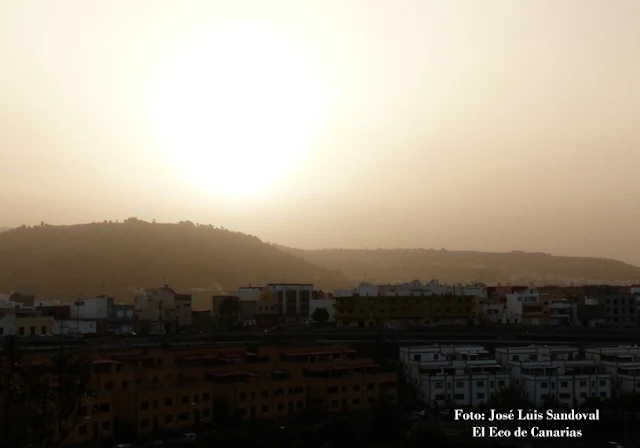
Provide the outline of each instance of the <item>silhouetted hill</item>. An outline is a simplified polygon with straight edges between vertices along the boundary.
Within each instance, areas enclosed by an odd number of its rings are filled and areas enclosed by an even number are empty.
[[[421,249],[406,249],[348,250],[336,249],[314,250],[302,250],[276,246],[316,265],[340,270],[350,279],[364,280],[365,276],[369,281],[383,283],[399,281],[408,281],[418,278],[424,280],[435,278],[448,283],[463,283],[479,281],[489,284],[528,284],[532,282],[537,284],[592,283],[606,283],[637,282],[640,278],[640,268],[619,261],[607,259],[553,256],[549,254],[517,252],[499,253]]]
[[[131,300],[134,295],[130,287],[155,287],[167,282],[179,292],[194,287],[206,288],[218,284],[224,288],[283,281],[292,282],[313,282],[320,287],[330,289],[345,284],[345,279],[340,272],[318,267],[263,242],[253,236],[188,222],[177,224],[148,223],[131,218],[123,223],[98,223],[68,226],[43,226],[13,229],[0,234],[0,292],[18,291],[44,297],[64,299],[79,294],[86,296],[102,293],[110,294],[122,301]]]
[[[0,232],[2,232],[10,230],[12,228],[6,227],[0,227]]]

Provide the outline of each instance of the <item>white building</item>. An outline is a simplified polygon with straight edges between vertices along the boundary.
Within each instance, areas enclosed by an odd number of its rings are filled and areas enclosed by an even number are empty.
[[[97,333],[97,328],[96,321],[67,319],[69,320],[55,320],[53,323],[53,334],[56,335],[81,334],[86,335]]]
[[[519,347],[497,348],[495,351],[495,356],[499,363],[506,366],[511,361],[546,361],[569,360],[580,359],[580,354],[578,348],[566,346],[538,346],[532,345],[527,347]]]
[[[538,408],[542,408],[549,402],[556,402],[562,407],[574,408],[582,404],[588,397],[610,398],[612,394],[612,376],[600,369],[594,361],[585,359],[572,361],[564,360],[553,361],[549,360],[535,361],[510,361],[509,366],[512,382],[521,391],[523,398]]]
[[[335,306],[334,308],[335,301],[330,298],[325,298],[321,299],[313,299],[310,301],[309,314],[309,319],[311,319],[317,309],[325,309],[327,312],[329,317],[328,322],[335,322]]]
[[[276,295],[276,304],[278,312],[288,321],[299,321],[308,319],[310,304],[313,294],[313,284],[267,284],[265,291]]]
[[[572,324],[574,311],[571,303],[566,299],[552,299],[549,303],[549,325],[554,326],[568,326]]]
[[[593,360],[607,372],[613,376],[615,390],[618,395],[627,393],[640,392],[640,347],[634,346],[619,346],[620,347],[586,349],[585,353],[586,357]]]
[[[417,389],[419,400],[432,407],[461,406],[477,406],[488,403],[500,389],[509,386],[510,376],[482,346],[439,346],[408,347],[400,347],[400,359],[405,375],[405,380]]]
[[[70,303],[70,316],[72,319],[87,320],[107,320],[111,314],[111,308],[113,304],[113,298],[104,296],[75,300]]]
[[[456,407],[471,406],[476,407],[489,402],[502,389],[509,386],[511,376],[493,359],[469,359],[465,360],[443,361],[434,361],[421,363],[417,387],[418,393],[418,399],[432,407]]]
[[[574,407],[581,404],[589,397],[610,398],[612,393],[612,380],[611,375],[600,368],[594,360],[581,358],[578,348],[565,346],[528,346],[530,347],[496,348],[496,357],[499,363],[508,367],[512,383],[521,391],[523,398],[540,409],[549,401],[554,401],[563,406]]]

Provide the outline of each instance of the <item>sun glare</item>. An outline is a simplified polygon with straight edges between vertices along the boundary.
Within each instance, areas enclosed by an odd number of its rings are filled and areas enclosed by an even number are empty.
[[[194,35],[168,58],[157,83],[151,90],[153,122],[156,134],[168,155],[183,171],[186,176],[212,193],[235,198],[263,194],[288,172],[298,166],[312,142],[321,110],[322,95],[312,69],[305,62],[305,55],[293,48],[293,42],[274,30],[253,24],[246,24]]]

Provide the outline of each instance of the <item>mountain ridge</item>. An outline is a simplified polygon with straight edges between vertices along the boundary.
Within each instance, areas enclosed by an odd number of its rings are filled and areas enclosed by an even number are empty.
[[[489,284],[558,284],[629,283],[638,282],[640,278],[640,267],[614,259],[589,257],[559,256],[541,252],[527,252],[516,250],[507,252],[455,251],[440,249],[325,249],[305,250],[276,245],[281,250],[289,252],[319,266],[330,266],[343,272],[347,278],[358,278],[381,283],[392,283],[396,281],[406,281],[427,276],[449,283],[464,283],[479,281]]]

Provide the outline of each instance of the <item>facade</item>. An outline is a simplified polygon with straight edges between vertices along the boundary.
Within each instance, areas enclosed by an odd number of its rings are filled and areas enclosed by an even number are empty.
[[[640,393],[640,347],[634,346],[619,346],[621,347],[588,349],[585,352],[586,357],[593,360],[614,378],[615,391],[618,396],[622,394],[631,393]]]
[[[599,301],[604,304],[605,310],[604,315],[605,325],[618,328],[635,328],[638,324],[637,316],[638,308],[638,299],[637,295],[629,294],[612,294],[605,297],[599,297]]]
[[[376,296],[365,296],[357,295],[347,296],[334,294],[335,306],[335,318],[338,326],[354,326],[358,327],[379,326],[410,325],[473,325],[479,320],[479,298],[472,296],[435,295]]]
[[[11,313],[0,317],[0,336],[8,336],[29,337],[47,335],[51,335],[54,321],[53,317],[47,316],[42,316],[34,312],[29,313]]]
[[[129,334],[135,331],[135,319],[136,321],[135,305],[118,304],[114,303],[111,308],[110,315],[108,321],[108,330],[113,333]]]
[[[167,284],[160,288],[153,288],[145,289],[142,294],[137,295],[135,300],[136,328],[139,333],[159,334],[174,333],[192,324],[191,299],[191,295],[179,295],[172,289]]]
[[[309,319],[313,319],[313,315],[317,309],[326,309],[328,316],[328,322],[332,323],[335,322],[335,312],[334,303],[335,303],[333,298],[319,298],[317,299],[312,299],[310,303],[309,314]]]
[[[297,323],[304,322],[308,319],[309,313],[310,301],[313,296],[313,284],[281,284],[267,284],[265,291],[275,296],[276,302],[276,307],[281,323]]]
[[[96,335],[98,332],[97,323],[94,319],[90,321],[86,320],[71,319],[67,320],[56,320],[53,322],[52,333],[55,335],[69,335],[73,334],[92,335]]]
[[[495,395],[510,384],[510,375],[482,346],[436,346],[418,347],[400,347],[400,360],[406,381],[416,388],[419,400],[431,407],[449,407],[478,406],[488,403]]]
[[[99,297],[92,298],[80,299],[72,301],[70,305],[70,315],[72,319],[89,320],[107,320],[110,316],[112,307],[114,302],[113,298],[105,296],[97,296]]]
[[[397,374],[381,372],[372,360],[356,358],[356,351],[345,346],[297,347],[261,347],[254,353],[236,347],[175,350],[127,350],[92,354],[93,372],[89,387],[99,394],[109,394],[113,397],[114,427],[132,437],[141,437],[165,431],[199,430],[214,420],[233,416],[244,419],[259,419],[281,417],[313,405],[324,406],[333,411],[348,409],[367,409],[381,402],[397,403]]]

